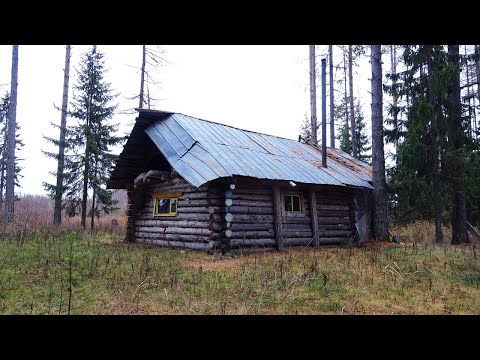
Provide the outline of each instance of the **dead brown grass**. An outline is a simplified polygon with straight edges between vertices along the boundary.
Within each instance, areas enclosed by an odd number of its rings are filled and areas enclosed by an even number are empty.
[[[434,243],[435,235],[435,231],[434,224],[430,222],[422,220],[423,221],[416,221],[416,222],[404,225],[392,227],[393,233],[400,235],[402,241],[406,241],[411,243],[424,244],[430,244]],[[447,243],[449,243],[451,239],[451,229],[448,227],[443,227],[444,241]]]

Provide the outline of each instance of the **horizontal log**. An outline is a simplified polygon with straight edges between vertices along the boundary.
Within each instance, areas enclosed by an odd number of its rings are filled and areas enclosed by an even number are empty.
[[[233,223],[253,223],[257,222],[268,223],[273,223],[273,215],[266,215],[246,214],[235,214],[233,217],[232,224],[233,226]]]
[[[349,237],[353,234],[352,230],[329,230],[327,231],[320,231],[319,234],[320,237]]]
[[[142,243],[155,245],[165,247],[170,247],[187,249],[200,250],[210,250],[221,245],[221,242],[217,241],[211,241],[207,243],[202,243],[175,241],[154,240],[144,239],[138,239],[135,241]]]
[[[284,222],[283,226],[285,230],[286,229],[293,231],[312,231],[312,225],[310,224],[304,223],[296,224],[298,223],[293,224],[289,223],[290,224],[285,224]]]
[[[328,230],[351,230],[352,228],[352,224],[346,224],[348,225],[342,224],[323,224],[322,227],[323,229]]]
[[[273,213],[273,208],[271,207],[253,207],[241,206],[237,206],[233,205],[231,210],[230,213],[234,214],[234,218],[235,218],[235,214],[243,214],[268,215],[272,215]]]
[[[303,215],[305,216],[289,217],[283,217],[282,219],[282,223],[285,224],[297,224],[311,225],[311,220],[310,216],[307,216]]]
[[[275,235],[274,234],[273,230],[271,231],[237,231],[233,232],[232,237],[233,238],[270,238]]]
[[[231,230],[234,231],[247,231],[258,230],[262,230],[266,231],[271,230],[273,231],[274,227],[274,223],[237,223],[233,222],[231,226]]]
[[[232,238],[229,243],[231,247],[255,246],[270,246],[274,247],[276,243],[275,239],[269,238],[271,239],[236,239]]]
[[[208,242],[213,239],[209,236],[191,235],[169,234],[164,234],[156,232],[152,232],[140,231],[137,230],[135,233],[135,238],[155,239],[160,240],[173,241],[196,242]]]
[[[320,226],[323,224],[344,224],[346,225],[351,224],[351,220],[350,217],[320,217],[318,218],[319,226]]]
[[[349,206],[349,202],[341,200],[333,200],[317,199],[317,206],[321,204],[322,205],[326,205],[343,206]]]
[[[273,201],[266,201],[254,200],[248,199],[250,200],[239,199],[235,199],[237,200],[232,200],[232,206],[237,206],[256,207],[264,207],[273,208]]]
[[[331,244],[338,244],[345,243],[351,240],[351,238],[347,237],[332,237],[324,238],[320,237],[319,242],[324,245]]]
[[[317,203],[317,211],[319,212],[325,210],[349,211],[349,206],[343,205],[331,205],[321,204]]]
[[[262,201],[271,202],[272,200],[272,196],[271,194],[267,195],[262,195],[242,194],[238,194],[234,193],[231,198],[235,203],[236,200],[257,201]]]
[[[247,188],[239,186],[240,187],[236,187],[236,189],[232,190],[232,193],[236,195],[271,195],[273,190],[271,189],[251,188]]]
[[[224,205],[224,201],[220,199],[199,199],[189,200],[183,199],[182,201],[179,197],[178,202],[178,208],[183,207],[190,207],[217,206],[221,207],[220,206]]]
[[[164,219],[170,221],[190,220],[199,221],[212,221],[219,222],[223,220],[222,216],[221,214],[195,213],[178,213],[174,216],[164,217],[153,217],[153,210],[151,211],[146,211],[138,215],[138,219],[141,220]]]
[[[209,197],[209,193],[206,191],[202,192],[198,192],[198,191],[196,192],[191,192],[182,194],[182,196],[178,198],[184,200],[189,200],[206,199]]]
[[[189,193],[204,192],[209,190],[205,187],[196,188],[190,185],[186,184],[182,184],[176,185],[166,186],[163,184],[154,184],[145,188],[145,190],[151,193],[155,193],[176,192],[182,192],[182,197],[184,193]]]
[[[348,217],[350,216],[350,212],[349,211],[341,210],[320,210],[322,211],[317,211],[318,216],[325,217]]]
[[[147,226],[137,226],[137,231],[142,232],[151,232],[163,234],[173,234],[194,235],[198,235],[207,236],[211,235],[212,231],[206,228],[183,228],[169,227]]]
[[[285,237],[296,238],[313,237],[312,230],[306,231],[293,231],[287,228],[288,229],[284,229],[283,233]]]
[[[286,237],[284,241],[286,246],[312,246],[314,245],[314,241],[313,237],[301,238],[288,238]]]
[[[184,207],[178,206],[177,209],[177,213],[213,213],[221,213],[223,209],[219,206],[210,206],[188,207]]]
[[[287,211],[289,212],[285,212],[284,217],[288,219],[299,218],[303,218],[310,217],[310,213],[306,211],[298,212],[291,212]]]
[[[212,223],[208,221],[201,221],[177,220],[179,221],[171,220],[160,220],[157,218],[153,219],[143,220],[138,220],[134,223],[138,226],[153,226],[168,227],[193,228],[207,228],[213,224],[213,226],[219,226],[221,223]]]

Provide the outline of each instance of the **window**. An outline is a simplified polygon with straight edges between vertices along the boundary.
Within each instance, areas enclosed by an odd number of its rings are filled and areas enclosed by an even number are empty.
[[[297,212],[301,212],[303,209],[302,203],[302,199],[300,195],[285,195],[285,211]]]
[[[153,196],[154,200],[154,211],[153,216],[175,216],[177,211],[177,197],[179,197],[182,195],[179,193],[172,193],[168,194],[159,194]]]

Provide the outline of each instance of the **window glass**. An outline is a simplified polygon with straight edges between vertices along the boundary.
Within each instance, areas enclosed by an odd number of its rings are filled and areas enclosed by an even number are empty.
[[[302,210],[302,203],[301,196],[299,195],[285,195],[285,211],[296,212],[301,212]]]

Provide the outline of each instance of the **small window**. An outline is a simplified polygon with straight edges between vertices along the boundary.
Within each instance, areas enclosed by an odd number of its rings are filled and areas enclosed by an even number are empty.
[[[154,216],[175,216],[177,211],[177,198],[162,196],[155,196],[154,199]]]
[[[302,199],[300,195],[285,195],[285,211],[296,212],[300,212],[303,210],[302,203]]]

